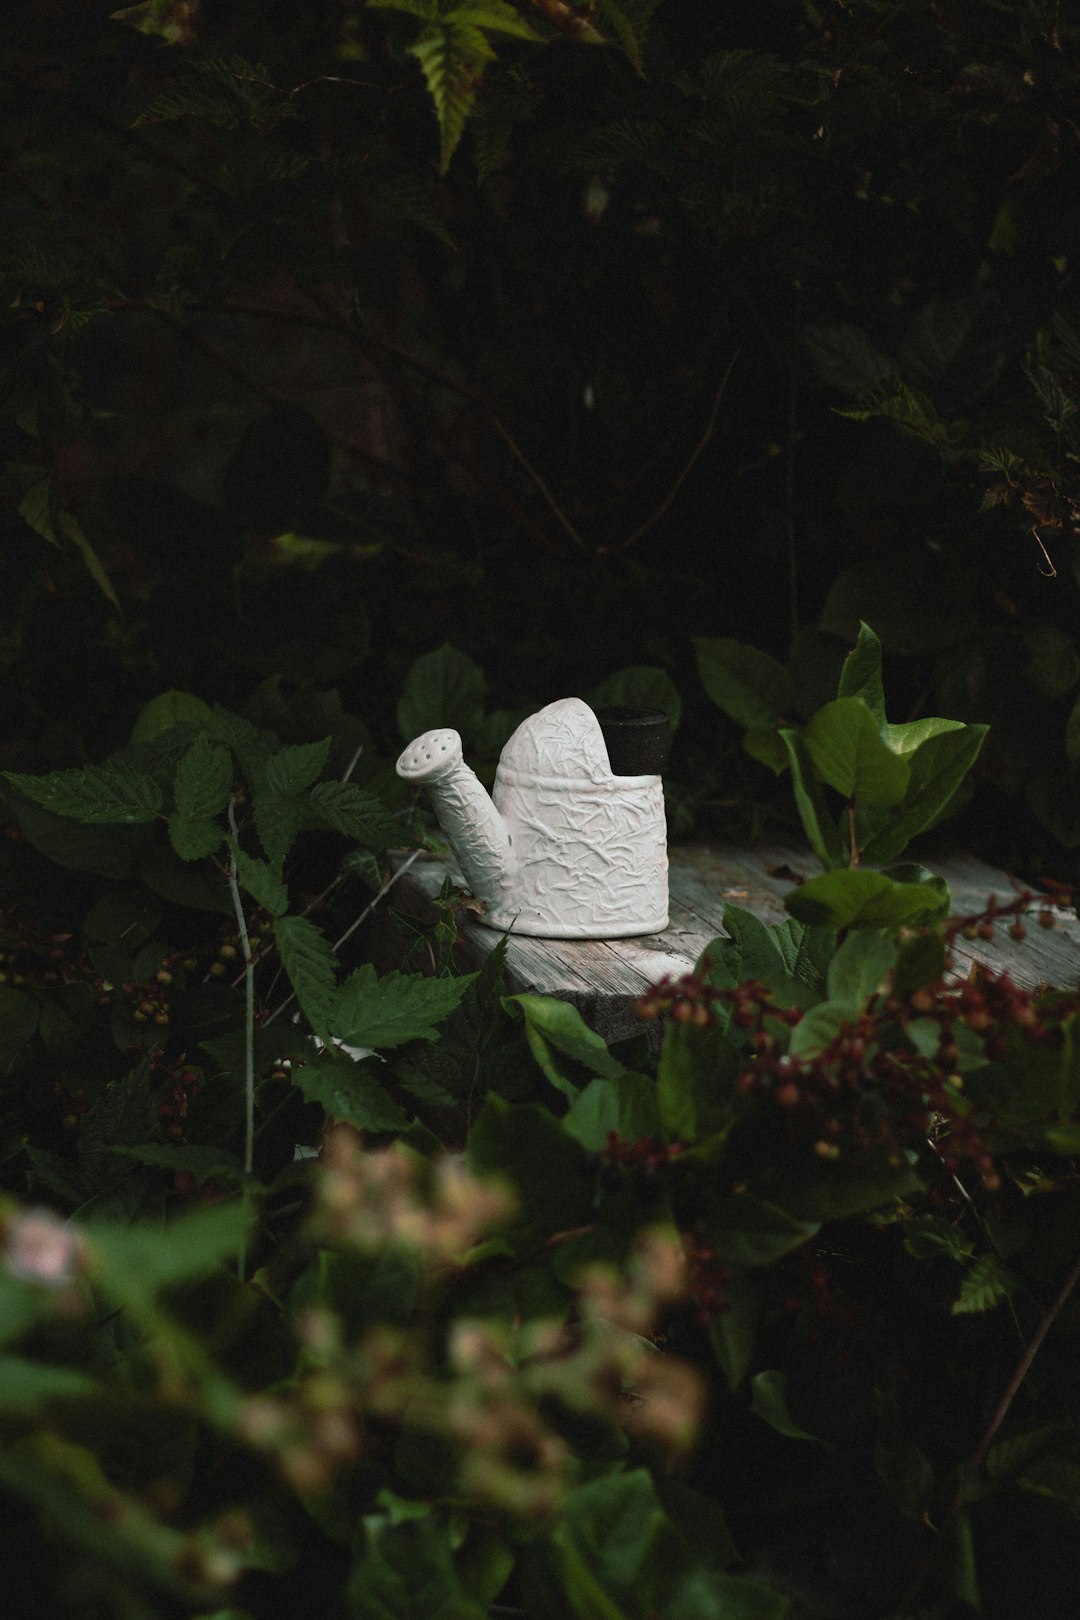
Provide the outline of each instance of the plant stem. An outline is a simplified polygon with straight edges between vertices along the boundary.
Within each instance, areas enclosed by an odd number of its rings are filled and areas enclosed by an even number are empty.
[[[856,812],[856,799],[854,793],[850,798],[847,805],[850,853],[849,860],[849,868],[855,868],[859,866],[861,861],[861,852],[858,844]]]
[[[1080,1256],[1078,1256],[1058,1294],[1043,1316],[1019,1360],[984,1433],[969,1462],[969,1467],[974,1470],[981,1467],[992,1444],[1049,1331],[1080,1280]],[[937,1561],[947,1533],[963,1507],[963,1491],[958,1490],[937,1528],[933,1539],[916,1570],[896,1613],[901,1617],[907,1615]]]
[[[254,969],[251,945],[238,883],[235,854],[230,850],[228,869],[228,881],[245,964],[245,1071],[244,1076],[245,1098],[245,1141],[244,1164],[245,1176],[250,1177],[253,1170],[254,1138],[254,1101],[255,1087],[254,1064]],[[228,806],[228,819],[234,842],[238,838],[234,797]],[[245,1265],[245,1251],[242,1243],[239,1261],[239,1280],[244,1281]],[[250,1196],[249,1188],[245,1186],[245,1202]]]

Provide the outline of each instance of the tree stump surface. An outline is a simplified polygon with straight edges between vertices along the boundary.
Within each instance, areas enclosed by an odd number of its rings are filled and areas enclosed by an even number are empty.
[[[793,887],[820,871],[815,857],[805,848],[775,840],[748,846],[698,844],[672,847],[669,852],[670,922],[663,934],[626,939],[587,941],[538,939],[509,935],[505,970],[510,993],[531,992],[567,1000],[576,1006],[588,1024],[609,1041],[624,1039],[648,1028],[636,1016],[633,1004],[646,988],[665,975],[676,977],[690,971],[705,947],[722,932],[723,909],[730,902],[770,924],[785,919],[784,897]],[[1012,940],[1007,924],[998,926],[991,941],[955,938],[956,971],[964,975],[975,961],[1007,972],[1025,989],[1047,984],[1070,989],[1080,984],[1080,924],[1075,911],[1040,900],[1035,914],[1025,918],[1026,939]],[[964,853],[924,862],[949,883],[954,917],[982,913],[991,894],[1006,905],[1026,888],[1004,871]],[[455,861],[448,856],[421,855],[402,873],[387,897],[391,908],[424,924],[435,919],[435,902],[447,877],[464,892],[464,879]],[[454,958],[461,971],[475,971],[505,935],[481,924],[464,907],[459,913],[459,938]],[[1052,913],[1054,928],[1039,926],[1037,909]],[[395,871],[409,857],[399,853],[391,858]]]

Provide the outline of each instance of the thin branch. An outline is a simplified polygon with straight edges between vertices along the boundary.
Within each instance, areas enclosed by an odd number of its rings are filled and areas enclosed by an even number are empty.
[[[513,437],[494,413],[490,412],[491,420],[496,430],[537,487],[554,515],[567,533],[579,548],[587,553],[591,550],[559,505],[542,477],[529,461]]]
[[[665,515],[714,434],[719,416],[720,407],[734,366],[739,354],[737,349],[729,362],[721,379],[704,432],[660,505],[632,534],[617,545],[599,548],[600,555],[621,554],[638,540]]]
[[[245,963],[245,1060],[244,1083],[245,1107],[245,1150],[244,1165],[245,1175],[250,1177],[253,1171],[254,1137],[254,972],[251,945],[238,883],[236,855],[234,847],[230,852],[227,876]],[[229,798],[228,819],[234,845],[238,837],[234,798]],[[241,1240],[238,1268],[239,1280],[244,1281],[246,1260],[245,1241]],[[245,1187],[245,1200],[250,1196]]]
[[[973,1470],[980,1468],[1051,1328],[1080,1281],[1080,1256],[1078,1256],[1054,1301],[1044,1314],[1032,1338],[1024,1350],[969,1463],[969,1468]],[[900,1617],[908,1614],[940,1554],[945,1537],[963,1506],[963,1492],[958,1490],[936,1530],[935,1536],[917,1568],[898,1608]]]

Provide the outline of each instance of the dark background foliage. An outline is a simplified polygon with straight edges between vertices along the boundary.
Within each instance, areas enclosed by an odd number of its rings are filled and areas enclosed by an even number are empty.
[[[45,764],[119,744],[140,701],[170,685],[236,703],[259,682],[333,688],[394,749],[393,704],[411,660],[448,640],[481,664],[496,708],[536,704],[634,663],[665,668],[689,707],[674,778],[681,831],[731,823],[731,801],[783,801],[700,695],[689,638],[731,635],[794,659],[800,690],[819,696],[861,616],[882,635],[896,713],[940,712],[994,724],[966,834],[1018,865],[1069,874],[1080,838],[1074,788],[1080,660],[1075,646],[1077,26],[1050,0],[705,7],[677,0],[622,8],[632,49],[579,43],[530,14],[546,45],[501,35],[448,173],[439,177],[437,120],[410,45],[417,17],[351,5],[151,4],[111,16],[104,3],[27,4],[7,21],[3,77],[4,223],[4,729],[8,744],[40,740]],[[107,589],[91,584],[77,546],[91,547]]]

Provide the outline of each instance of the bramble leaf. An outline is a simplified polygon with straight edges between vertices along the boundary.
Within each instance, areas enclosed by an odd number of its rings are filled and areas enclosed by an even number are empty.
[[[144,823],[154,819],[163,805],[161,791],[153,778],[130,767],[112,762],[82,768],[63,770],[40,776],[3,772],[4,777],[28,797],[52,812],[91,825]]]
[[[228,750],[213,743],[205,733],[200,734],[178,763],[174,783],[174,799],[177,812],[184,818],[195,821],[209,819],[219,814],[228,802],[232,785],[232,765]]]
[[[395,1047],[416,1039],[435,1040],[439,1025],[457,1006],[476,974],[445,978],[432,978],[393,971],[379,978],[369,962],[351,973],[339,989],[330,1018],[335,1035],[346,1045],[367,1047],[377,1050]]]
[[[371,848],[383,848],[396,836],[400,836],[400,829],[390,814],[373,794],[350,782],[328,781],[319,783],[311,790],[310,803],[320,820],[328,827]]]
[[[375,1064],[357,1062],[340,1052],[328,1049],[310,1063],[294,1066],[292,1073],[293,1081],[307,1101],[319,1104],[331,1118],[341,1120],[362,1129],[380,1132],[402,1130],[408,1122],[408,1115],[387,1093],[379,1078]]]
[[[208,819],[193,819],[175,812],[169,819],[168,828],[170,842],[177,855],[184,861],[193,861],[202,859],[216,851],[222,842],[223,829],[216,821]]]
[[[308,919],[302,917],[278,916],[274,924],[274,934],[282,963],[301,1008],[315,1033],[325,1042],[329,1042],[337,988],[336,971],[338,964],[331,945],[319,928]]]
[[[288,891],[278,872],[268,864],[251,857],[241,849],[234,839],[229,838],[229,848],[235,863],[238,882],[257,902],[275,917],[283,916],[288,907]]]
[[[279,751],[267,760],[265,777],[266,787],[272,794],[289,797],[302,793],[316,782],[325,766],[332,741],[330,736],[309,744],[283,746]]]

